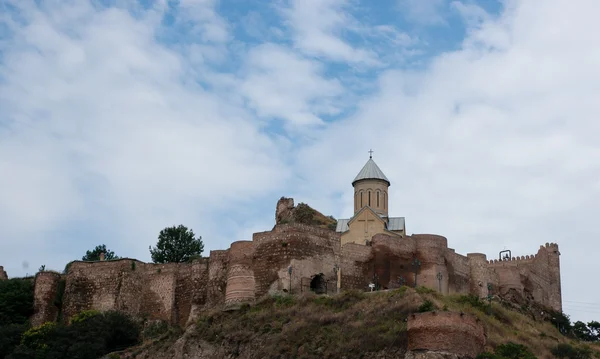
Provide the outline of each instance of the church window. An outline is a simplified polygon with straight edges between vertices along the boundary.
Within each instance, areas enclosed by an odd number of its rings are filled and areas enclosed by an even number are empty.
[[[384,192],[383,196],[384,208],[385,210],[387,207],[387,194]]]
[[[368,191],[368,205],[371,206],[371,191]]]
[[[361,190],[360,195],[360,206],[362,209],[363,203],[363,193]]]
[[[380,193],[381,192],[377,191],[377,207],[381,206],[380,205],[380,202],[379,197]]]

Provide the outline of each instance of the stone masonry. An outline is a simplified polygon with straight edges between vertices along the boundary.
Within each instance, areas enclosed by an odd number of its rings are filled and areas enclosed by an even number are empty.
[[[35,281],[35,313],[33,319],[36,324],[57,319],[59,311],[63,320],[68,322],[75,314],[85,310],[119,310],[135,316],[166,321],[183,326],[206,309],[218,307],[231,308],[251,302],[269,293],[298,293],[324,287],[327,293],[349,289],[370,290],[369,283],[375,283],[378,289],[398,288],[401,284],[424,286],[446,294],[472,294],[481,297],[491,295],[516,295],[560,311],[562,307],[558,244],[548,243],[541,246],[536,254],[502,260],[488,260],[485,254],[471,253],[464,256],[449,248],[446,237],[429,234],[415,234],[401,238],[392,235],[376,234],[368,246],[351,243],[340,245],[340,233],[328,229],[295,223],[276,225],[271,231],[254,233],[252,241],[235,241],[228,250],[211,251],[208,257],[189,263],[151,264],[127,258],[92,262],[74,261],[66,274],[39,272]],[[286,212],[293,199],[280,208]],[[419,259],[420,267],[413,266],[414,259]]]
[[[0,280],[7,280],[8,278],[7,272],[5,271],[4,270],[3,266],[0,266]]]

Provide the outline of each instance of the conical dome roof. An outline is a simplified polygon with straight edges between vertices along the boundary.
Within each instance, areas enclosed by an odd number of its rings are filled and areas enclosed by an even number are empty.
[[[363,180],[374,179],[382,180],[388,183],[388,187],[390,184],[390,182],[385,175],[373,160],[371,156],[368,161],[357,175],[352,183],[353,187],[357,181]]]

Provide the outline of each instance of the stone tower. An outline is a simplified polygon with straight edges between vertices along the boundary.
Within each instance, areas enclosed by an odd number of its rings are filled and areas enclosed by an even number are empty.
[[[375,212],[383,217],[388,218],[388,189],[391,183],[374,161],[371,154],[369,159],[355,178],[351,185],[354,187],[354,213],[357,214],[363,207],[368,206]]]

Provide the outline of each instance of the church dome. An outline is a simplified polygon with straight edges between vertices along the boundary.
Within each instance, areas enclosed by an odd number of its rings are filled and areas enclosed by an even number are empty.
[[[352,184],[354,186],[356,182],[363,180],[381,180],[386,182],[388,186],[390,186],[390,182],[382,171],[373,160],[371,156],[367,162],[358,174],[353,181]]]

